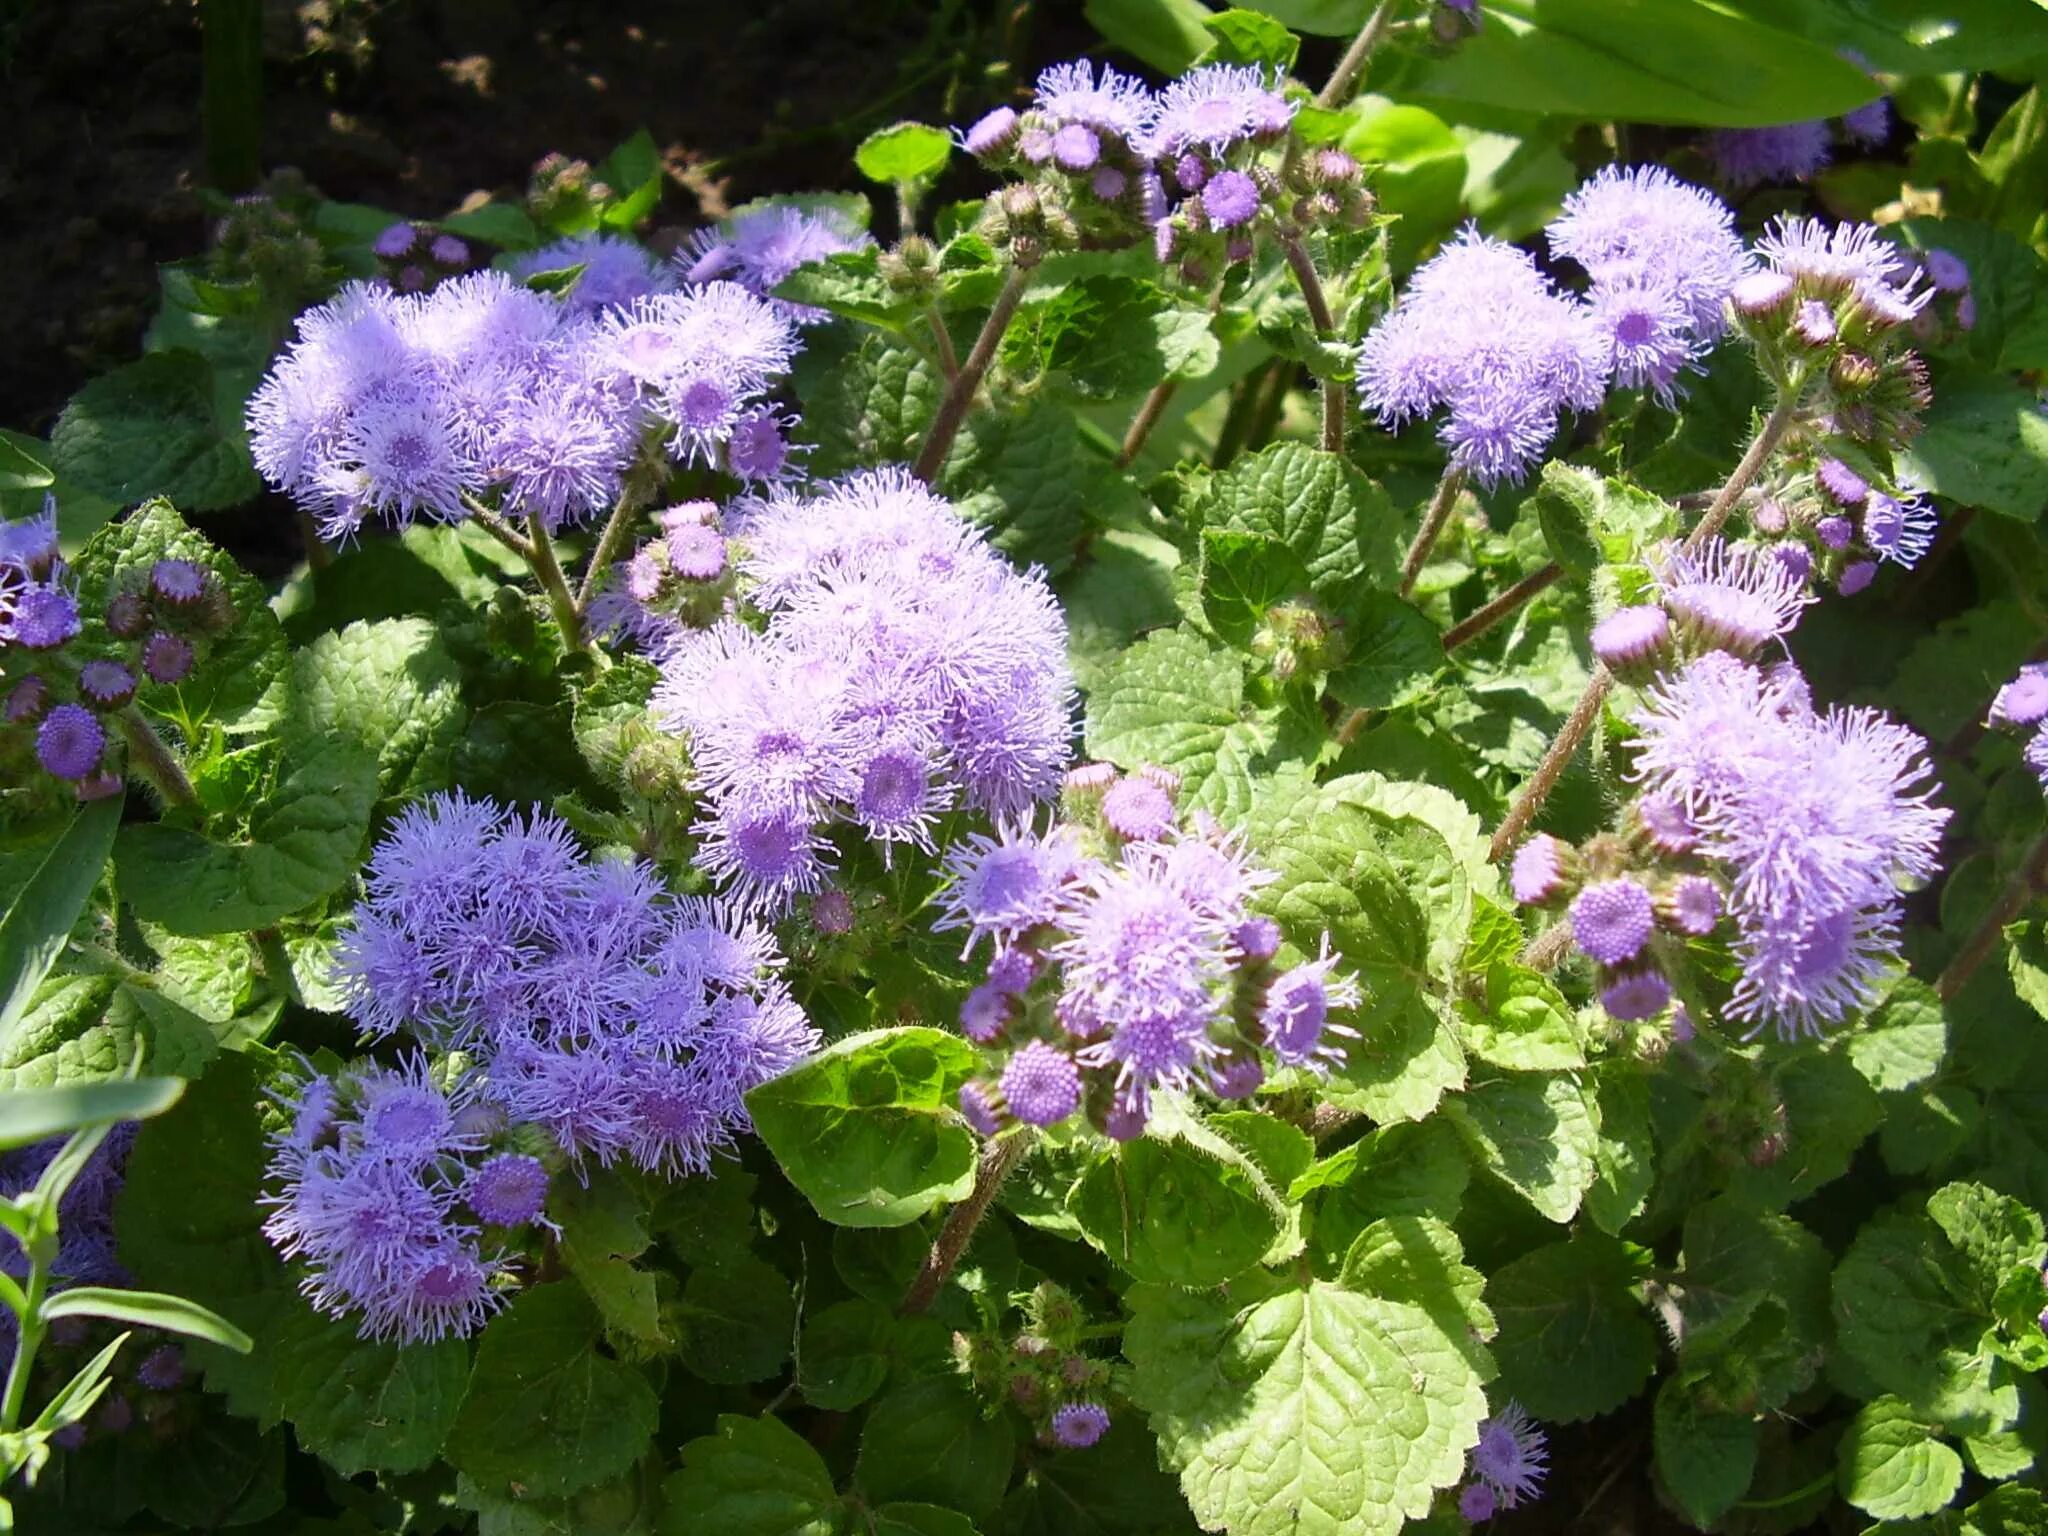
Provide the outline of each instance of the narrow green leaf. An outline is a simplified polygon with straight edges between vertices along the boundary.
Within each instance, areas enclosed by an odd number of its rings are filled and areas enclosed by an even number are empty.
[[[76,1084],[57,1088],[22,1091],[0,1095],[0,1150],[15,1148],[82,1128],[150,1118],[170,1108],[181,1097],[186,1083],[176,1078],[149,1078],[137,1080]]]
[[[7,1051],[32,996],[61,953],[88,902],[108,858],[121,815],[119,798],[96,801],[83,807],[0,919],[0,1055]]]
[[[249,1335],[200,1304],[162,1293],[93,1286],[72,1287],[48,1299],[42,1308],[45,1319],[80,1316],[112,1319],[204,1339],[244,1354],[251,1350],[254,1342]]]

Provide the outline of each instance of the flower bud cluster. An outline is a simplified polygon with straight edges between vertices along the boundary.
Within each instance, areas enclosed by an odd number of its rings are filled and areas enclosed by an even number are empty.
[[[1298,102],[1284,92],[1281,80],[1260,67],[1217,64],[1196,68],[1156,91],[1135,77],[1082,60],[1046,69],[1027,108],[997,107],[959,135],[961,143],[987,166],[1021,178],[990,198],[982,232],[1024,262],[1079,243],[1125,244],[1150,235],[1161,261],[1190,284],[1207,285],[1227,267],[1250,259],[1258,231],[1284,223],[1290,235],[1310,227],[1358,228],[1370,223],[1375,206],[1357,161],[1339,149],[1303,147],[1292,133]]]
[[[1869,587],[1884,563],[1911,569],[1932,547],[1939,523],[1934,507],[1923,492],[1879,470],[1874,457],[1839,439],[1795,448],[1760,483],[1760,498],[1749,507],[1750,527],[1777,561],[1804,580],[1830,584],[1847,597]]]
[[[1241,842],[1198,813],[1185,819],[1176,808],[1177,777],[1157,767],[1126,775],[1098,762],[1069,773],[1062,819],[1043,832],[1018,824],[956,843],[945,864],[952,881],[939,897],[936,930],[965,929],[967,955],[986,937],[995,945],[985,978],[962,1004],[961,1029],[987,1052],[987,1069],[960,1091],[961,1113],[985,1136],[1017,1123],[1054,1127],[1080,1114],[1099,1132],[1122,1141],[1141,1135],[1151,1115],[1153,1090],[1185,1092],[1199,1088],[1226,1099],[1248,1099],[1266,1079],[1269,1063],[1321,1073],[1343,1057],[1340,1039],[1355,1033],[1332,1016],[1360,1003],[1357,983],[1337,974],[1325,934],[1318,956],[1286,968],[1276,963],[1283,937],[1275,921],[1251,911],[1252,896],[1273,877],[1252,863]]]
[[[97,624],[83,608],[77,582],[60,557],[53,501],[47,501],[42,513],[26,520],[0,522],[0,764],[31,763],[85,801],[121,793],[116,740],[105,718],[127,707],[142,684],[175,685],[189,675],[206,640],[234,623],[234,610],[220,581],[198,563],[176,558],[155,561],[140,585],[109,592]]]
[[[403,220],[385,228],[372,243],[372,251],[378,258],[390,285],[400,293],[420,293],[445,278],[470,269],[473,254],[467,242],[455,235]]]
[[[1886,453],[1915,436],[1930,398],[1925,364],[1909,346],[1915,323],[1937,292],[1918,261],[1870,225],[1851,223],[1831,227],[1821,220],[1785,216],[1775,220],[1755,246],[1765,265],[1736,284],[1729,298],[1739,321],[1773,377],[1802,379],[1811,405],[1833,435],[1860,447]]]
[[[280,170],[267,179],[262,189],[229,202],[215,225],[213,243],[204,260],[205,277],[216,284],[253,284],[267,308],[289,312],[333,286],[332,268],[326,249],[312,231],[309,215],[318,196],[295,171]]]
[[[1112,1418],[1105,1403],[1111,1378],[1110,1365],[1083,1352],[1082,1341],[1086,1319],[1072,1293],[1047,1280],[1020,1298],[1024,1313],[1024,1328],[1008,1337],[996,1332],[959,1333],[954,1336],[955,1363],[987,1400],[1009,1403],[1033,1423],[1040,1443],[1067,1449],[1084,1449],[1096,1443],[1108,1429]]]

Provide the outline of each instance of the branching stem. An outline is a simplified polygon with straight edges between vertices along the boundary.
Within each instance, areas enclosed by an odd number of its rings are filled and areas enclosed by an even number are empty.
[[[2048,878],[2048,834],[2043,834],[1963,946],[1937,979],[1936,990],[1942,1002],[1952,1002],[1996,945],[2005,927],[2016,919]]]
[[[1287,261],[1301,290],[1319,338],[1330,341],[1335,335],[1335,322],[1313,261],[1298,235],[1288,235],[1281,240]],[[1331,379],[1322,382],[1323,411],[1321,445],[1327,451],[1342,455],[1345,444],[1346,390],[1341,382]]]
[[[157,732],[135,704],[131,703],[116,713],[115,720],[127,745],[130,765],[138,769],[159,792],[167,803],[180,806],[197,805],[197,794],[178,754]]]
[[[1384,38],[1391,24],[1396,0],[1381,0],[1344,54],[1316,99],[1316,106],[1326,109],[1341,107],[1349,98],[1352,88],[1370,57]]]
[[[1442,643],[1444,650],[1448,653],[1482,636],[1532,598],[1558,581],[1563,574],[1563,568],[1555,562],[1550,562],[1512,586],[1445,632]]]
[[[1411,595],[1430,553],[1447,523],[1465,479],[1463,468],[1454,464],[1447,466],[1403,563],[1398,590],[1399,596],[1406,598]]]
[[[587,643],[581,613],[557,559],[543,520],[539,513],[528,517],[529,563],[547,596],[567,647],[572,650],[585,650]]]
[[[1560,779],[1597,718],[1614,679],[1604,665],[1597,665],[1582,695],[1492,839],[1489,857],[1497,863],[1514,848]],[[1682,547],[1691,552],[1720,531],[1735,505],[1771,456],[1795,418],[1804,393],[1802,376],[1781,382],[1776,403],[1736,467]]]
[[[969,1196],[951,1209],[920,1270],[897,1309],[901,1316],[915,1315],[927,1310],[960,1260],[1008,1174],[1026,1156],[1036,1136],[1030,1128],[1019,1128],[984,1147],[975,1184]]]
[[[950,380],[937,413],[912,469],[927,484],[933,481],[946,458],[1029,282],[1029,267],[1014,264],[965,362]]]

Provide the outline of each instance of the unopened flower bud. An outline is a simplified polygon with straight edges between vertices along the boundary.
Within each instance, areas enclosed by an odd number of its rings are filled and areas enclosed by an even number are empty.
[[[115,595],[108,603],[105,620],[109,632],[119,639],[131,639],[140,635],[149,627],[150,615],[148,603],[138,592],[125,591]]]

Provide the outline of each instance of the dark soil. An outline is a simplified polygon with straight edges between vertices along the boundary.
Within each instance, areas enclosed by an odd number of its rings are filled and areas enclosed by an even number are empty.
[[[1045,59],[1086,46],[1078,6],[1039,9],[1027,0],[698,0],[271,0],[265,34],[264,164],[297,166],[325,195],[431,218],[482,192],[517,196],[537,159],[553,150],[594,162],[643,125],[663,148],[672,183],[658,218],[685,227],[767,192],[858,186],[850,152],[867,132],[903,117],[955,123],[1011,91]],[[203,249],[200,6],[185,0],[0,0],[0,328],[11,356],[0,372],[0,424],[45,433],[67,397],[91,375],[135,355],[157,297],[156,265]]]

